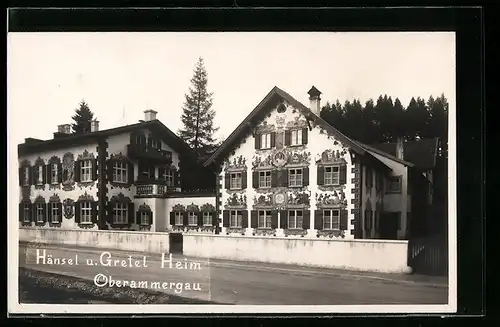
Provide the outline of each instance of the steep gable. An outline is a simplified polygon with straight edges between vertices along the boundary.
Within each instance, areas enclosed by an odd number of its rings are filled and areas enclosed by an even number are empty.
[[[416,141],[408,141],[403,143],[404,149],[404,161],[412,163],[416,167],[422,169],[433,169],[435,166],[438,148],[438,138],[433,138],[431,139],[423,139]],[[396,156],[396,143],[381,143],[379,144],[372,144],[371,147],[388,154],[392,156]]]

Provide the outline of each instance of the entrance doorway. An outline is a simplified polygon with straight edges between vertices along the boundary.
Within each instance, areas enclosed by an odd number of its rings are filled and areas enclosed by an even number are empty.
[[[398,233],[400,216],[400,212],[383,212],[381,216],[380,223],[380,239],[397,240],[398,238]]]
[[[183,253],[183,237],[182,233],[170,233],[169,235],[169,239],[170,253],[181,254]]]

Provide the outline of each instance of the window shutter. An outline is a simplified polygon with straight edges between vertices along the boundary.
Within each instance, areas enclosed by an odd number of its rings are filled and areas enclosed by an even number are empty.
[[[58,163],[57,170],[57,181],[58,183],[62,183],[62,164],[60,163]]]
[[[247,187],[247,171],[243,171],[241,176],[242,180],[241,185],[242,185],[242,189],[246,189]]]
[[[152,140],[153,136],[151,134],[148,136],[147,143],[147,147],[150,148],[152,147]]]
[[[270,144],[271,148],[274,148],[275,146],[276,132],[272,132],[270,135]]]
[[[218,217],[217,212],[211,212],[212,221],[212,225],[215,226],[217,226],[218,221]]]
[[[52,211],[51,209],[52,203],[47,203],[45,207],[47,209],[45,209],[47,213],[48,221],[51,222],[52,222]]]
[[[91,160],[92,168],[91,166],[92,174],[92,180],[95,181],[97,180],[98,170],[98,166],[97,159],[93,159]]]
[[[111,159],[110,159],[108,160],[107,161],[107,180],[110,182],[114,181],[113,180],[113,167],[115,160]]]
[[[247,228],[248,226],[248,210],[242,210],[242,228]]]
[[[128,224],[132,223],[135,212],[135,210],[134,203],[132,202],[128,204],[128,217],[127,222]]]
[[[174,185],[177,187],[181,187],[181,176],[179,171],[177,169],[174,173]]]
[[[273,210],[271,213],[271,228],[274,229],[278,228],[278,212],[277,210]]]
[[[36,222],[36,203],[32,203],[34,204],[31,204],[31,210],[30,214],[31,218],[31,221]]]
[[[183,224],[184,226],[188,226],[189,222],[188,219],[188,212],[183,212]]]
[[[91,215],[92,223],[94,223],[94,224],[98,222],[98,214],[97,207],[98,203],[97,201],[93,201],[92,203],[91,201]]]
[[[60,203],[57,203],[57,209],[59,217],[59,223],[63,222],[62,221],[62,214],[63,216],[62,207],[62,203],[58,202]]]
[[[74,203],[74,211],[75,221],[78,225],[80,222],[80,201],[79,203],[78,201]]]
[[[288,211],[286,210],[281,210],[280,213],[280,228],[285,229],[287,228],[288,218]]]
[[[303,212],[303,229],[306,230],[310,228],[310,210],[308,209],[304,209]]]
[[[290,130],[286,130],[285,133],[285,145],[288,146],[291,144],[291,135]]]
[[[31,167],[30,171],[30,175],[31,185],[36,185],[37,183],[37,173],[36,175],[37,169],[36,171],[37,166],[32,166],[34,167]]]
[[[308,186],[309,184],[309,169],[310,168],[306,167],[305,168],[304,167],[302,171],[303,181],[303,186]]]
[[[43,207],[43,222],[45,223],[47,220],[47,206],[43,206],[42,209]]]
[[[79,162],[78,160],[74,162],[74,178],[75,182],[80,182],[80,172],[81,174],[80,167],[80,160]]]
[[[254,138],[255,142],[255,149],[260,149],[260,145],[261,135],[259,134],[255,134]]]
[[[129,161],[130,162],[127,162],[127,173],[128,183],[133,185],[135,177],[134,174],[135,173],[134,168],[134,163]]]
[[[230,189],[230,175],[229,173],[225,173],[224,177],[225,183],[225,189]]]
[[[276,170],[272,170],[271,173],[271,186],[273,187],[277,187],[278,185],[278,171]]]
[[[164,167],[159,167],[158,170],[159,179],[164,180],[165,180],[164,174],[165,176],[166,168]]]
[[[280,186],[284,187],[288,187],[288,179],[289,171],[288,169],[284,169],[279,171],[280,177]]]
[[[304,145],[308,143],[308,128],[303,128],[302,131],[302,144]]]
[[[346,209],[342,209],[341,211],[340,209],[340,230],[347,230],[348,228],[348,212]]]
[[[259,172],[257,171],[253,171],[252,174],[252,187],[255,189],[259,188]]]
[[[175,213],[176,212],[172,211],[170,213],[170,225],[173,226],[175,225]]]
[[[109,224],[113,224],[113,212],[114,202],[109,202],[107,206],[107,221]]]
[[[42,165],[42,178],[43,184],[44,186],[47,182],[47,169],[48,165]]]
[[[24,221],[24,203],[19,203],[19,221],[22,222]]]
[[[32,179],[32,174],[31,167],[28,167],[28,185],[32,185],[33,184]],[[23,175],[24,177],[24,173],[23,171]]]
[[[346,184],[347,172],[347,166],[345,165],[343,165],[339,167],[339,184],[342,185]]]
[[[324,167],[322,166],[317,166],[317,185],[324,185]]]
[[[315,229],[318,230],[322,230],[323,228],[323,214],[322,210],[315,210],[314,223]]]
[[[148,224],[151,225],[153,224],[153,213],[151,210],[148,214]]]
[[[22,167],[18,169],[19,179],[19,186],[22,186],[23,185],[24,173],[24,168]]]
[[[258,211],[256,210],[251,210],[251,228],[257,228],[258,226]]]
[[[135,223],[138,225],[142,224],[141,223],[141,212],[139,211],[137,211],[135,215]]]
[[[201,226],[199,227],[203,226],[203,212],[198,212],[197,215],[197,222],[198,226]]]
[[[229,227],[229,210],[223,210],[223,227]]]
[[[46,176],[46,180],[47,184],[51,184],[53,182],[52,177],[52,163],[49,162],[49,164],[45,166]]]

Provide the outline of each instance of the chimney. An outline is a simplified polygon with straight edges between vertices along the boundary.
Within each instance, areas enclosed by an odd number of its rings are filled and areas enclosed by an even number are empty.
[[[54,133],[54,138],[64,137],[67,136],[71,135],[71,125],[69,124],[61,124],[63,125],[58,125],[58,131]]]
[[[156,117],[157,111],[151,110],[153,109],[149,109],[144,111],[145,116],[144,121],[150,121],[158,119]]]
[[[91,132],[95,132],[99,131],[99,121],[95,120],[94,120],[92,121],[91,122]]]
[[[397,137],[396,142],[396,157],[401,160],[404,160],[404,142],[402,137]]]
[[[309,108],[315,115],[320,116],[321,106],[320,99],[321,92],[314,86],[313,85],[309,91],[308,91],[310,103],[310,108]]]

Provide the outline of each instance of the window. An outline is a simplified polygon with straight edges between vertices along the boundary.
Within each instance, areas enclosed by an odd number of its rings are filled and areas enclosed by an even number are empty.
[[[52,165],[51,163],[51,183],[53,184],[57,184],[58,182],[58,165],[57,163],[53,163]]]
[[[231,228],[235,228],[242,227],[242,213],[241,211],[233,210],[230,213],[230,226]]]
[[[81,202],[80,205],[80,223],[92,223],[92,207],[91,202]]]
[[[302,169],[290,169],[289,172],[289,186],[292,187],[301,187],[302,185]]]
[[[326,230],[338,230],[340,226],[340,220],[339,222],[340,215],[339,210],[324,210],[323,213],[323,228]]]
[[[155,139],[151,139],[151,147],[153,148],[157,148],[158,146],[158,141]]]
[[[391,177],[388,184],[388,192],[391,193],[400,193],[401,191],[401,176],[397,176],[395,177]]]
[[[25,167],[24,169],[24,173],[23,184],[24,186],[28,186],[29,184],[29,177],[30,169],[29,167]]]
[[[180,226],[178,225],[183,225],[183,213],[181,212],[175,212],[175,225]]]
[[[122,203],[117,203],[114,205],[113,212],[113,223],[116,224],[126,224],[128,221],[127,213],[128,211],[127,205]]]
[[[203,226],[212,226],[212,213],[210,212],[203,212]]]
[[[271,228],[272,215],[270,211],[259,210],[258,215],[258,228]]]
[[[230,189],[241,189],[242,187],[242,174],[240,173],[231,173],[230,176]]]
[[[263,171],[259,172],[259,188],[267,188],[271,187],[271,171]]]
[[[294,146],[297,145],[302,145],[302,130],[291,130],[290,135],[291,136],[290,141],[290,145]]]
[[[192,226],[196,226],[197,224],[197,216],[195,212],[188,212],[188,225]]]
[[[288,228],[291,229],[302,229],[303,227],[303,214],[302,210],[292,210],[288,212]]]
[[[260,148],[263,149],[267,149],[271,148],[271,133],[265,133],[267,134],[262,134],[261,137]]]
[[[60,219],[60,213],[58,209],[58,203],[51,203],[51,222],[54,223],[59,223]]]
[[[23,206],[23,221],[26,222],[30,222],[31,219],[30,214],[30,205],[29,203],[25,203]]]
[[[173,180],[173,172],[169,169],[165,169],[163,172],[161,177],[166,181],[167,186],[172,186],[174,185]]]
[[[113,165],[113,182],[124,183],[128,183],[127,165],[125,162],[121,161],[115,161]]]
[[[92,181],[92,164],[91,160],[83,160],[85,161],[81,161],[80,172],[80,181],[83,182],[87,182]]]
[[[143,177],[141,178],[154,179],[155,177],[155,166],[151,165],[143,164],[139,164],[139,176]]]
[[[325,167],[324,170],[324,184],[327,185],[339,185],[339,175],[340,175],[339,171],[339,167],[332,166],[334,167]]]
[[[40,223],[43,223],[44,221],[44,204],[40,203],[39,202],[36,206],[36,221]]]
[[[145,211],[141,211],[140,214],[140,224],[143,225],[149,225],[149,212]]]
[[[41,166],[37,166],[37,185],[42,185],[43,183],[43,166],[39,165]]]

